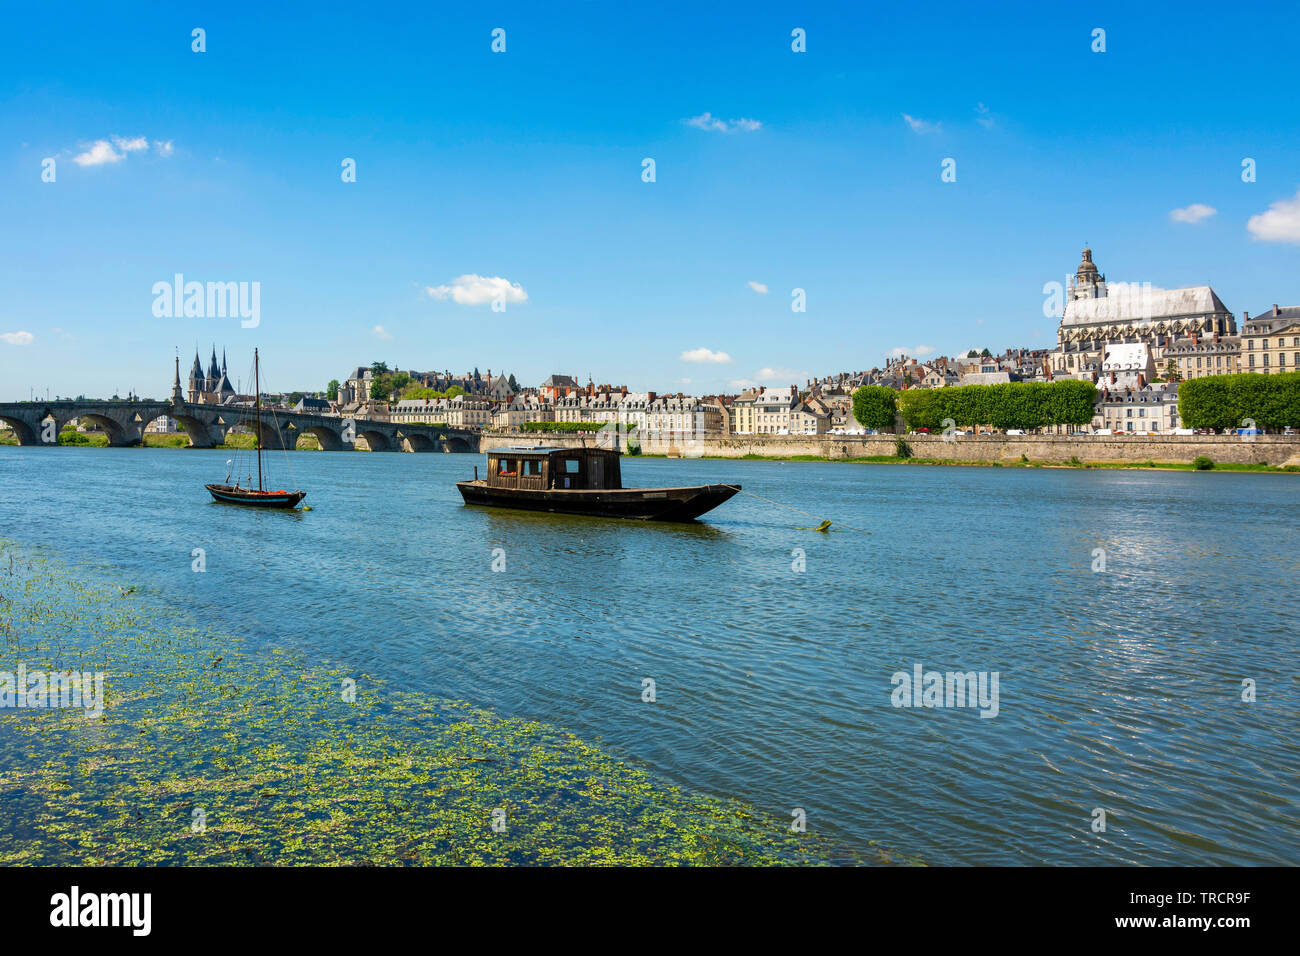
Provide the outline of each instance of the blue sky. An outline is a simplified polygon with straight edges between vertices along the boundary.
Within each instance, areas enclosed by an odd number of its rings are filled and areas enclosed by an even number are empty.
[[[555,371],[642,389],[707,393],[881,364],[887,352],[1052,345],[1057,322],[1043,315],[1043,284],[1070,273],[1086,240],[1107,277],[1169,287],[1210,283],[1236,313],[1300,302],[1300,100],[1294,86],[1297,4],[1061,5],[917,5],[881,11],[850,4],[580,4],[305,4],[269,10],[158,4],[11,8],[0,53],[0,400],[50,394],[168,393],[173,354],[227,348],[233,375],[244,375],[259,345],[274,389],[317,388],[376,358],[404,368],[509,370],[529,384]],[[245,330],[237,319],[155,317],[153,285],[180,272],[189,280],[260,282],[260,325]],[[449,290],[466,274],[519,286],[503,312],[455,301]],[[1170,218],[1197,203],[1215,211],[1193,223]],[[683,360],[696,349],[726,354],[726,363]],[[791,52],[793,28],[806,30],[807,53]],[[341,182],[342,159],[356,159],[356,183]],[[806,290],[807,312],[791,312],[792,289]],[[206,53],[191,52],[193,28],[206,30]],[[943,159],[956,159],[956,182],[941,182]],[[490,51],[495,27],[506,29],[506,52]],[[1256,160],[1256,182],[1242,182],[1241,161]],[[645,157],[655,159],[656,182],[641,181]],[[41,181],[44,158],[55,158],[55,182]],[[1105,29],[1106,52],[1092,52],[1094,28]]]

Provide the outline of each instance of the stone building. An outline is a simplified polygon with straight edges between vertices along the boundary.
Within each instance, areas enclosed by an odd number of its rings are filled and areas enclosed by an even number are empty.
[[[1122,288],[1108,287],[1105,277],[1092,260],[1092,251],[1085,247],[1082,260],[1070,284],[1070,291],[1058,329],[1058,342],[1050,357],[1051,371],[1055,377],[1090,378],[1087,365],[1098,363],[1107,345],[1140,343],[1147,346],[1157,366],[1161,365],[1165,349],[1176,339],[1196,334],[1202,338],[1235,335],[1237,330],[1233,315],[1208,285],[1169,290],[1152,288],[1148,285],[1124,284]]]
[[[1300,307],[1280,308],[1275,303],[1271,310],[1253,318],[1246,314],[1241,333],[1241,346],[1240,371],[1268,374],[1300,371]]]
[[[213,346],[209,367],[205,373],[197,352],[189,375],[187,391],[188,401],[196,403],[213,404],[229,404],[236,399],[236,390],[228,378],[224,349],[219,366]]]
[[[1215,334],[1205,337],[1198,332],[1186,337],[1177,338],[1166,347],[1162,363],[1157,374],[1167,378],[1168,364],[1173,361],[1179,380],[1187,380],[1213,375],[1231,374],[1239,372],[1240,336]]]

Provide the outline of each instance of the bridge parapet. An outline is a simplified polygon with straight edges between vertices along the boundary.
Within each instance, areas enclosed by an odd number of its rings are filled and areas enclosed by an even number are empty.
[[[112,447],[141,445],[147,424],[164,415],[173,418],[190,439],[191,447],[210,448],[223,444],[230,429],[241,425],[256,430],[256,410],[246,406],[212,405],[187,402],[135,401],[94,402],[60,401],[0,403],[0,421],[13,427],[20,445],[57,446],[59,431],[71,420],[87,420],[104,429]],[[278,409],[263,409],[259,439],[263,448],[293,448],[301,434],[313,434],[326,451],[352,451],[361,437],[372,451],[478,451],[478,433],[473,430],[365,419],[295,413]]]

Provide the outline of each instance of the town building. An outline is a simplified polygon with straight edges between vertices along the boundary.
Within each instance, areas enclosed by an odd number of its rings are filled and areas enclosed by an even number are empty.
[[[1300,307],[1280,308],[1275,303],[1271,310],[1252,318],[1247,314],[1243,321],[1241,336],[1240,371],[1269,374],[1300,371]]]
[[[1165,349],[1163,364],[1156,370],[1159,376],[1169,378],[1169,364],[1172,360],[1177,379],[1186,380],[1215,375],[1238,373],[1241,342],[1240,336],[1215,334],[1204,337],[1198,332],[1191,335],[1174,339]]]
[[[1093,261],[1091,249],[1084,248],[1082,260],[1071,282],[1069,294],[1058,329],[1057,347],[1051,354],[1051,371],[1055,377],[1090,378],[1088,366],[1098,361],[1109,344],[1139,343],[1147,345],[1156,363],[1160,364],[1165,350],[1176,338],[1197,333],[1203,337],[1235,335],[1237,329],[1233,315],[1208,285],[1170,290],[1127,284],[1121,290],[1109,286]]]
[[[188,379],[187,397],[190,402],[208,404],[231,404],[236,397],[236,390],[228,378],[224,348],[219,366],[214,345],[208,369],[205,373],[196,350],[193,364]]]

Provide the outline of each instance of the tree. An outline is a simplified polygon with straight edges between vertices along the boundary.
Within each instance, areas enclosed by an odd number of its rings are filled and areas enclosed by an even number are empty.
[[[1179,417],[1182,424],[1189,428],[1237,429],[1249,418],[1259,427],[1277,429],[1300,425],[1300,372],[1276,374],[1244,373],[1196,378],[1179,384]]]
[[[383,377],[379,377],[372,380],[370,391],[370,399],[382,401],[386,399],[390,393],[390,389],[387,383],[387,379]]]
[[[880,430],[894,428],[898,396],[894,390],[884,386],[869,385],[859,388],[853,395],[853,416],[862,427]]]
[[[986,347],[980,352],[981,357],[991,357],[991,351]]]
[[[390,371],[386,363],[387,362],[377,361],[371,363],[370,369],[374,377],[377,377]]]
[[[340,387],[340,382],[336,379],[331,379],[327,386],[326,392],[326,396],[329,400],[333,401],[337,400]]]
[[[509,376],[508,383],[508,388],[513,393],[518,393],[521,389],[513,373]]]
[[[1181,375],[1178,370],[1176,359],[1170,358],[1166,365],[1164,377],[1168,382],[1176,382],[1181,381]]]
[[[899,408],[909,428],[943,429],[945,419],[951,419],[959,427],[986,425],[1001,429],[1031,429],[1060,424],[1086,424],[1093,419],[1096,389],[1091,382],[1072,380],[1050,383],[1006,383],[995,385],[973,385],[934,389],[910,389],[899,396]]]

